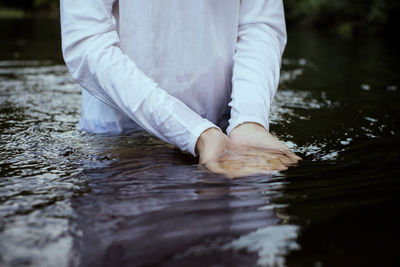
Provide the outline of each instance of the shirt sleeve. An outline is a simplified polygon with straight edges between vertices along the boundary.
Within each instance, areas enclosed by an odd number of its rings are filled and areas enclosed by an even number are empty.
[[[163,140],[195,155],[195,145],[200,134],[205,130],[212,127],[218,128],[214,124],[198,115],[178,99],[168,94],[165,90],[161,89],[155,81],[145,75],[128,56],[123,53],[119,46],[119,38],[116,28],[116,21],[112,14],[113,7],[115,0],[61,0],[60,4],[62,36],[62,49],[65,62],[73,78],[84,88],[93,95],[113,108],[118,110],[129,117],[149,132]]]
[[[238,38],[234,60],[231,101],[229,105],[231,106],[231,117],[229,122],[228,133],[238,125],[245,122],[255,122],[262,125],[269,131],[269,115],[270,107],[276,92],[279,82],[281,59],[287,41],[285,20],[282,0],[242,0],[240,6],[240,16],[238,34]]]

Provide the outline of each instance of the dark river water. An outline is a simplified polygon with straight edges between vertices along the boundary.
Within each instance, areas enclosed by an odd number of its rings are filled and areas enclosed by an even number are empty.
[[[195,159],[143,132],[135,133],[128,136],[98,136],[79,132],[75,129],[80,116],[80,88],[69,76],[60,54],[59,25],[56,20],[1,20],[0,25],[0,163],[0,266],[290,266],[400,266],[400,166],[400,73],[398,45],[376,37],[342,38],[336,35],[293,29],[289,31],[289,41],[284,57],[280,88],[272,108],[271,131],[304,159],[299,166],[270,176],[256,176],[232,180],[205,172],[197,165]]]

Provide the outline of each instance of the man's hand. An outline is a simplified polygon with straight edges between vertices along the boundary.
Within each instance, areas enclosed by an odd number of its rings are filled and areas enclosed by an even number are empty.
[[[265,153],[272,153],[281,154],[286,157],[280,157],[284,164],[296,164],[301,158],[294,154],[284,143],[280,141],[269,133],[262,125],[256,123],[250,122],[246,122],[236,127],[230,132],[229,139],[231,145],[237,149],[255,149],[263,151]]]
[[[273,171],[279,171],[286,170],[288,166],[296,164],[301,158],[292,153],[287,146],[268,133],[261,125],[254,123],[245,123],[238,126],[231,131],[229,138],[219,130],[214,128],[210,128],[202,133],[196,145],[196,150],[200,157],[199,163],[204,165],[210,171],[216,173],[232,178],[247,176],[257,174],[269,174]]]

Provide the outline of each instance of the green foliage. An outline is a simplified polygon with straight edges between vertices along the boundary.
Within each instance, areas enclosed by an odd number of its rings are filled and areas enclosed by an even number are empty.
[[[48,11],[57,9],[59,2],[58,0],[0,0],[0,6],[4,8],[11,8],[15,10],[16,8],[19,9],[30,12],[36,12],[44,9]]]
[[[0,0],[0,6],[4,7],[21,8],[19,9],[29,10],[33,8],[33,0]]]
[[[16,19],[24,18],[26,15],[24,11],[20,9],[12,8],[0,8],[0,18],[11,19]]]
[[[39,8],[56,9],[58,7],[59,1],[57,0],[34,0],[33,3],[34,8],[39,9]]]
[[[377,29],[392,28],[391,26],[395,24],[399,25],[399,18],[400,6],[397,0],[354,0],[350,1],[346,0],[284,0],[286,11],[286,16],[289,23],[300,23],[314,25],[321,27],[326,26],[335,27],[338,31],[347,35],[355,30],[362,28],[373,28]]]

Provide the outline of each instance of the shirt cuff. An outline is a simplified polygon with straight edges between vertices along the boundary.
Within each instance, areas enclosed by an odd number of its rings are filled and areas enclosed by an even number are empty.
[[[244,123],[248,122],[252,122],[257,123],[261,125],[269,132],[269,122],[268,120],[266,121],[257,117],[251,116],[247,116],[249,117],[242,117],[239,119],[234,121],[230,121],[229,127],[228,127],[226,131],[228,136],[229,136],[230,132],[236,127]]]
[[[220,128],[214,124],[207,120],[204,120],[204,123],[202,123],[195,127],[191,132],[191,137],[189,141],[188,147],[188,151],[194,156],[196,157],[197,155],[195,151],[196,147],[196,142],[197,144],[198,139],[202,133],[206,130],[210,128],[215,128],[221,131],[222,132]]]

